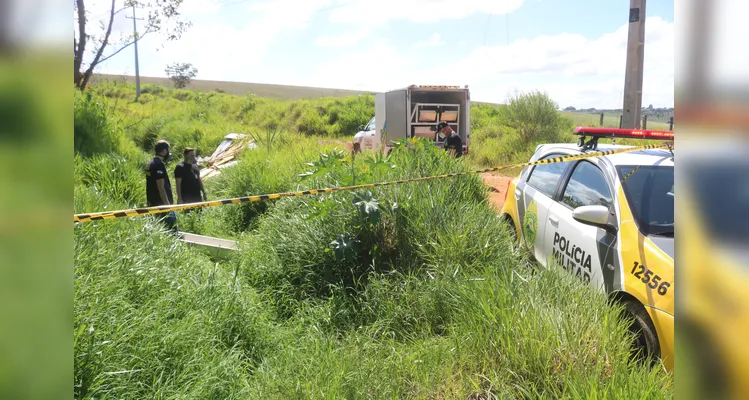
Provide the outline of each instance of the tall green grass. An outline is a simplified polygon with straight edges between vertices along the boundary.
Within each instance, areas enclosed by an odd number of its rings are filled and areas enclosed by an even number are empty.
[[[537,92],[521,93],[511,97],[506,105],[500,107],[482,104],[471,106],[472,130],[469,158],[475,166],[492,167],[527,161],[532,155],[537,145],[544,143],[574,142],[572,131],[574,127],[571,120],[558,112],[556,103],[544,93]]]
[[[110,120],[110,116],[106,107],[102,102],[90,93],[83,94],[75,90],[74,99],[74,152],[89,156],[102,153],[107,153],[116,151],[120,138],[115,126]]]
[[[241,250],[226,260],[215,260],[167,234],[155,215],[86,223],[75,226],[74,387],[76,398],[577,398],[672,398],[672,376],[629,360],[628,332],[602,294],[591,291],[560,270],[542,270],[512,252],[507,228],[487,204],[486,190],[479,177],[472,175],[426,182],[241,205],[230,205],[177,214],[181,229],[239,240]],[[471,170],[468,158],[454,159],[422,140],[402,142],[389,157],[361,154],[353,156],[306,134],[287,132],[242,155],[238,163],[207,183],[212,198],[347,185]],[[139,204],[145,195],[138,165],[148,154],[129,151],[125,153],[75,158],[75,211],[112,210]],[[495,124],[494,110],[486,110],[488,117],[481,123]],[[226,113],[241,111],[238,104],[228,104]],[[171,92],[189,98],[194,93]]]
[[[268,132],[277,132],[280,137],[298,135],[339,139],[350,142],[360,126],[367,123],[374,115],[374,98],[371,94],[342,98],[323,98],[311,100],[279,101],[252,96],[238,96],[215,92],[209,93],[148,85],[138,101],[134,101],[134,85],[110,82],[92,86],[92,93],[115,114],[114,122],[122,129],[124,137],[141,149],[150,154],[157,139],[167,139],[176,150],[189,146],[197,149],[198,154],[208,155],[227,133],[235,132],[248,134],[260,138],[267,136]],[[519,93],[510,98],[507,105],[474,104],[471,108],[471,148],[467,159],[475,166],[490,166],[527,161],[537,145],[544,142],[573,141],[571,133],[574,126],[568,115],[558,112],[554,101],[542,92]]]

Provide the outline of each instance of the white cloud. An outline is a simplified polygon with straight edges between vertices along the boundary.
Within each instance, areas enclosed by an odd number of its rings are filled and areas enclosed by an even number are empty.
[[[593,39],[574,33],[562,33],[519,40],[507,45],[473,47],[465,57],[452,57],[444,63],[435,63],[433,57],[417,55],[411,43],[401,40],[390,42],[376,35],[391,19],[408,19],[412,21],[454,18],[476,12],[503,12],[520,5],[521,1],[416,0],[382,13],[393,0],[384,0],[387,4],[374,5],[362,0],[309,0],[305,2],[290,0],[271,0],[242,6],[251,12],[251,18],[241,28],[204,18],[195,18],[193,27],[177,42],[169,42],[161,52],[149,55],[150,63],[141,63],[141,74],[148,76],[164,76],[164,66],[175,61],[193,63],[199,70],[198,79],[253,82],[381,91],[417,84],[469,85],[475,101],[503,102],[516,90],[545,90],[560,106],[620,108],[622,101],[628,24],[624,24],[605,35]],[[674,24],[656,16],[646,20],[646,33],[643,105],[673,106],[674,60]],[[316,15],[332,9],[330,18],[360,24],[347,34],[339,36],[321,36],[307,40],[325,47],[351,47],[333,57],[298,48],[305,62],[284,62],[268,57],[273,46],[287,39],[295,41],[312,31],[309,26]],[[446,39],[436,33],[416,46],[439,45]],[[143,42],[141,52],[152,51],[158,41],[154,38]],[[200,3],[212,5],[213,0],[192,0],[197,11]],[[455,8],[454,13],[447,12],[448,5]],[[355,9],[364,14],[353,14]],[[131,59],[131,53],[123,57]]]
[[[522,4],[524,0],[410,0],[406,1],[398,0],[339,0],[341,6],[330,12],[330,21],[336,23],[354,23],[383,24],[391,20],[405,20],[418,23],[430,22],[453,19],[462,19],[475,13],[498,14],[505,14],[518,9]]]
[[[103,57],[108,56],[118,49],[117,44],[132,37],[134,28],[132,19],[133,9],[125,6],[125,0],[116,0],[114,7],[116,13],[112,22],[112,29],[109,40],[109,46],[104,50]],[[112,10],[112,2],[105,0],[85,1],[85,8],[88,19],[86,26],[86,34],[103,37],[109,23]],[[184,0],[180,8],[180,13],[188,20],[192,21],[208,15],[214,14],[220,10],[221,4],[216,0]],[[135,12],[137,19],[137,27],[140,34],[144,34],[148,9],[135,8]],[[84,60],[89,61],[93,59],[93,45],[89,43],[87,47],[87,54]],[[74,34],[78,36],[77,14],[74,10]],[[149,33],[143,40],[144,44],[149,43],[148,38],[157,34]],[[158,39],[163,41],[163,37]]]
[[[215,0],[184,0],[184,1],[180,9],[182,14],[188,16],[194,16],[217,13],[221,8],[223,4]]]
[[[580,35],[566,33],[553,36],[541,36],[528,40],[519,40],[506,46],[482,46],[476,49],[466,58],[454,66],[447,66],[440,72],[446,76],[456,74],[480,87],[486,83],[506,93],[510,83],[493,84],[489,82],[506,82],[514,80],[531,84],[521,84],[527,89],[544,89],[560,103],[582,107],[621,107],[621,92],[623,88],[626,57],[627,24],[612,32],[591,41]],[[674,25],[658,17],[650,17],[646,22],[645,56],[643,90],[643,103],[651,102],[666,105],[673,105]]]
[[[367,25],[361,27],[357,30],[339,35],[335,35],[321,36],[316,39],[315,42],[318,46],[325,47],[341,47],[352,46],[359,43],[359,42],[372,36],[372,29]]]
[[[178,41],[163,42],[162,38],[155,36],[148,37],[139,43],[141,52],[150,52],[151,63],[141,62],[141,74],[145,76],[165,76],[164,67],[171,62],[190,62],[198,68],[198,78],[210,80],[258,81],[257,72],[265,69],[268,64],[266,57],[271,47],[289,33],[301,31],[308,28],[309,22],[318,11],[331,4],[332,0],[307,0],[303,2],[291,0],[278,0],[257,2],[247,5],[242,3],[244,12],[252,16],[243,26],[239,28],[220,20],[201,16],[201,10],[215,10],[215,1],[193,0],[192,6],[187,10],[196,14],[189,18],[193,24]],[[164,42],[164,48],[154,54],[154,48]],[[110,70],[104,65],[101,71],[116,73],[120,72]]]
[[[406,50],[399,52],[393,47],[382,44],[363,50],[361,56],[375,54],[377,59],[390,60],[397,59],[398,63],[394,65],[375,63],[368,65],[356,65],[357,55],[348,54],[338,59],[327,60],[319,67],[308,72],[309,82],[319,82],[323,86],[380,91],[415,84],[470,85],[472,92],[472,98],[477,101],[502,102],[516,90],[526,91],[537,90],[545,91],[562,106],[621,108],[628,26],[625,25],[596,39],[588,39],[581,35],[564,33],[521,40],[502,46],[478,46],[467,57],[436,65],[430,58],[417,58]],[[649,17],[646,22],[646,36],[643,91],[643,105],[673,106],[674,24],[657,17]]]
[[[417,48],[422,47],[438,47],[443,45],[447,43],[446,42],[441,40],[441,35],[437,33],[435,33],[431,35],[429,39],[425,41],[418,42],[413,46]]]

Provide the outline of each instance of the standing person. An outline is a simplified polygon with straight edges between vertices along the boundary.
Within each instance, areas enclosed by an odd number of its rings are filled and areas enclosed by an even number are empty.
[[[176,183],[177,198],[178,204],[193,203],[202,201],[207,201],[207,195],[200,177],[200,172],[198,167],[194,149],[187,147],[183,153],[184,160],[177,165],[174,170],[174,174]]]
[[[463,153],[462,145],[462,141],[459,135],[451,128],[447,122],[441,121],[437,126],[437,131],[441,136],[445,136],[446,138],[444,146],[444,150],[449,151],[450,156],[453,156],[457,158],[461,157]]]
[[[173,204],[173,196],[170,181],[165,164],[171,157],[169,142],[160,139],[155,146],[155,156],[147,164],[145,172],[146,174],[146,187],[147,201],[149,207]],[[175,211],[171,211],[166,214],[163,220],[169,229],[176,233],[178,232],[176,217]]]

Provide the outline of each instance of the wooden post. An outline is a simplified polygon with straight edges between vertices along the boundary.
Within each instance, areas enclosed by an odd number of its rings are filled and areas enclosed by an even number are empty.
[[[646,0],[630,0],[629,16],[628,39],[627,45],[624,90],[622,127],[627,128],[636,128],[640,121],[642,94],[644,55],[645,25],[646,11]]]

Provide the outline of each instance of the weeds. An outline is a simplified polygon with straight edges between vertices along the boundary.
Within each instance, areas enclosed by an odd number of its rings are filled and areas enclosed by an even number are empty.
[[[487,204],[486,189],[477,175],[361,190],[220,207],[178,214],[179,223],[195,232],[238,239],[241,250],[225,261],[217,262],[165,234],[153,216],[85,223],[75,227],[74,386],[75,398],[580,398],[671,398],[672,376],[629,361],[628,332],[604,297],[582,286],[562,271],[541,269],[511,253],[507,228]],[[353,157],[331,146],[319,146],[315,138],[274,128],[256,149],[245,151],[238,163],[207,183],[210,196],[218,198],[336,186],[353,181],[363,183],[459,172],[471,169],[466,159],[453,159],[423,140],[401,141],[389,157],[362,154]],[[144,183],[137,166],[141,155],[76,156],[75,212],[125,207],[142,201]],[[168,127],[182,126],[187,133],[201,124],[187,114],[166,120],[158,135],[188,138]],[[507,136],[488,134],[502,110],[486,109],[484,143],[500,142],[499,150],[515,146]],[[256,108],[242,111],[240,103],[225,105],[227,115],[255,115],[272,102],[255,97]],[[155,101],[188,101],[192,93],[170,90],[152,92]],[[283,111],[286,118],[317,112],[312,102],[296,102]],[[210,144],[221,130],[214,127],[189,140]],[[224,95],[216,92],[206,109],[212,114]],[[341,111],[326,126],[350,119]]]

